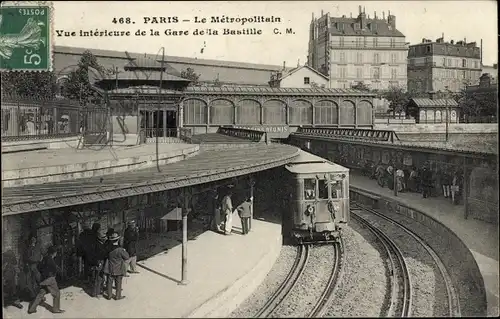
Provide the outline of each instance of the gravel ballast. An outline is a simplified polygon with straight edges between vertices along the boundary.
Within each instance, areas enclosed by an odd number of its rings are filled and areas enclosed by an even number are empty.
[[[252,317],[261,309],[283,282],[293,266],[298,251],[297,247],[289,246],[282,246],[279,257],[264,280],[249,298],[248,298],[235,310],[228,316],[231,318],[248,318]]]
[[[390,297],[390,289],[388,286],[387,268],[384,255],[380,253],[380,247],[375,236],[370,231],[359,226],[355,221],[351,219],[349,226],[343,229],[344,247],[345,251],[344,258],[344,275],[336,294],[325,314],[326,317],[380,317],[384,312],[387,306],[386,300]]]
[[[295,317],[307,317],[311,312],[313,308],[319,300],[321,295],[325,289],[332,273],[334,262],[334,249],[333,245],[323,245],[319,246],[311,246],[310,251],[309,258],[305,269],[298,281],[290,293],[271,315],[270,318]]]
[[[421,244],[416,241],[413,237],[403,231],[400,227],[389,222],[375,215],[368,212],[357,213],[382,231],[393,240],[402,252],[408,268],[412,285],[412,309],[411,316],[420,317],[445,316],[449,315],[447,308],[448,302],[445,283],[439,270],[433,259]]]
[[[469,291],[473,291],[469,286],[474,285],[469,278],[470,278],[469,270],[466,263],[462,262],[461,257],[456,254],[454,250],[447,245],[443,245],[443,238],[424,225],[408,217],[395,213],[386,212],[383,214],[401,223],[412,230],[427,242],[435,251],[446,266],[450,275],[455,278],[455,289],[459,296],[461,307],[461,316],[480,316],[477,309],[481,309],[482,304],[484,301],[474,294],[469,293]]]

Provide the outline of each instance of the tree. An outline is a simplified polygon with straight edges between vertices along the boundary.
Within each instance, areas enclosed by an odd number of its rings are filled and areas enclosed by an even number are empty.
[[[94,69],[100,74],[95,74],[99,77],[109,75],[111,71],[106,69],[98,63],[97,59],[91,52],[87,50],[82,55],[78,63],[77,69],[70,73],[63,89],[62,95],[70,99],[81,101],[84,105],[98,98],[96,93],[89,81],[89,67]]]
[[[369,92],[370,91],[370,87],[363,82],[358,82],[355,84],[351,84],[351,88],[357,90],[365,92]]]
[[[54,72],[3,72],[1,75],[1,85],[3,93],[9,95],[14,95],[38,99],[50,99],[54,97],[57,90],[56,79]]]
[[[390,86],[389,89],[382,93],[382,97],[386,99],[389,103],[390,110],[394,113],[399,113],[404,110],[407,114],[408,104],[411,98],[410,93],[406,92],[403,88],[396,86]]]
[[[192,68],[188,68],[185,70],[181,71],[181,77],[192,81],[191,84],[195,85],[199,83],[199,80],[200,74],[196,74]]]

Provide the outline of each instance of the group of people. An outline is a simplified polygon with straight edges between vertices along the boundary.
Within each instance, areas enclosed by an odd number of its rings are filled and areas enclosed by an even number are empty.
[[[104,234],[100,230],[100,225],[95,222],[90,230],[87,225],[80,235],[77,244],[77,255],[82,258],[84,269],[84,279],[90,285],[91,291],[91,296],[98,298],[102,295],[107,299],[112,299],[113,284],[115,286],[116,292],[115,299],[118,300],[125,298],[122,294],[122,289],[123,277],[128,277],[127,272],[137,274],[137,245],[139,237],[139,230],[134,220],[128,222],[127,228],[125,230],[123,240],[123,248],[120,244],[120,235],[111,228]]]
[[[463,183],[461,171],[454,169],[446,168],[439,170],[436,168],[432,171],[427,164],[418,169],[414,166],[409,169],[399,168],[395,169],[391,163],[386,167],[380,162],[371,169],[370,179],[376,179],[379,186],[384,187],[387,185],[389,189],[393,190],[395,186],[398,192],[404,192],[408,191],[413,192],[422,193],[423,198],[434,196],[439,196],[441,192],[444,197],[450,199],[453,204],[457,204]]]
[[[212,227],[214,231],[228,235],[232,234],[233,214],[237,212],[240,218],[242,231],[243,235],[248,234],[251,228],[252,206],[253,197],[248,197],[239,205],[235,209],[233,205],[233,192],[231,188],[229,188],[221,199],[218,192],[216,192],[213,200],[213,210],[214,216],[212,224]]]
[[[101,232],[101,225],[95,222],[90,230],[88,223],[84,225],[84,229],[78,237],[76,251],[77,255],[83,262],[84,269],[83,274],[85,284],[90,290],[90,296],[98,298],[102,295],[108,300],[113,297],[113,287],[117,291],[113,299],[120,300],[126,297],[122,295],[122,286],[123,276],[128,277],[128,273],[138,273],[136,264],[137,258],[137,245],[139,237],[139,231],[134,221],[129,221],[123,237],[123,248],[120,244],[120,235],[111,228],[105,233]],[[9,259],[4,270],[4,276],[9,275],[9,279],[3,281],[6,289],[8,303],[22,309],[23,307],[20,300],[29,301],[28,314],[36,313],[39,305],[46,301],[45,295],[50,293],[53,297],[52,313],[64,313],[60,307],[61,299],[58,279],[62,273],[61,269],[56,261],[58,250],[57,246],[49,246],[44,257],[37,235],[31,235],[20,267],[19,286],[15,279],[19,273],[15,256]]]

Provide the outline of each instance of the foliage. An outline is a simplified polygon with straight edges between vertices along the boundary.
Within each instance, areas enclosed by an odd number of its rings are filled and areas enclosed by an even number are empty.
[[[370,91],[370,87],[363,82],[358,81],[356,84],[352,84],[351,87],[353,89],[365,92],[369,92]]]
[[[2,72],[1,77],[1,85],[3,93],[9,95],[14,95],[38,99],[50,99],[54,97],[57,89],[55,72]]]
[[[77,69],[71,72],[68,76],[68,78],[64,85],[62,95],[70,99],[81,101],[84,105],[95,100],[98,97],[89,80],[89,72],[93,72],[98,77],[109,75],[111,71],[106,69],[98,63],[97,59],[91,52],[87,50],[82,55],[78,63]],[[97,71],[89,70],[90,67]]]
[[[191,84],[194,85],[198,84],[199,82],[200,74],[196,74],[192,68],[188,68],[185,70],[181,71],[181,77],[192,81]]]
[[[472,92],[468,92],[464,89],[454,96],[454,98],[460,106],[462,115],[466,118],[471,117],[489,117],[497,115],[497,99],[498,99],[496,90],[479,90]]]
[[[390,103],[389,105],[391,112],[399,113],[403,111],[407,112],[408,108],[408,103],[412,97],[410,93],[406,91],[402,88],[397,86],[392,86],[387,90],[380,95],[384,98]]]

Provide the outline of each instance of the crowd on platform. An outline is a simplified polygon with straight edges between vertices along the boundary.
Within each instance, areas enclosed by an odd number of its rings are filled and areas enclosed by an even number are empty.
[[[463,172],[459,169],[454,169],[449,167],[437,168],[431,169],[429,165],[425,164],[420,167],[413,166],[411,167],[403,166],[395,168],[392,162],[384,166],[380,160],[375,166],[371,163],[366,163],[363,167],[363,174],[373,179],[377,180],[378,185],[382,187],[386,186],[392,190],[396,187],[397,192],[412,192],[421,193],[424,198],[442,196],[449,199],[454,204],[458,204],[461,198],[463,191]]]
[[[138,229],[134,221],[129,221],[123,237],[123,245],[120,245],[120,236],[110,227],[106,233],[101,232],[101,225],[95,222],[90,229],[88,222],[84,224],[84,228],[77,241],[76,252],[83,265],[82,277],[84,288],[89,288],[91,297],[100,298],[101,294],[108,300],[113,298],[113,287],[116,291],[114,299],[120,300],[126,297],[122,295],[122,288],[123,276],[128,277],[128,273],[138,273],[136,262],[137,257]],[[36,313],[38,306],[46,301],[45,295],[50,293],[53,298],[52,313],[61,313],[65,312],[60,307],[61,297],[57,279],[61,274],[61,270],[55,259],[58,253],[57,247],[51,245],[42,259],[42,250],[36,236],[30,236],[29,244],[19,267],[13,252],[8,259],[3,261],[4,293],[4,306],[13,305],[22,309],[21,300],[29,302],[28,313]],[[20,278],[16,284],[16,277]]]

